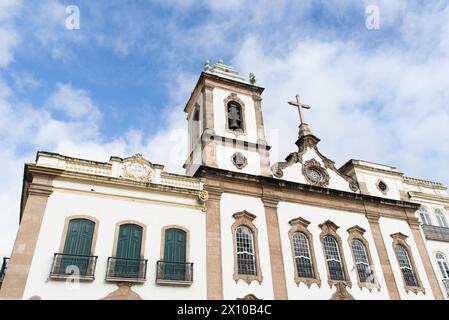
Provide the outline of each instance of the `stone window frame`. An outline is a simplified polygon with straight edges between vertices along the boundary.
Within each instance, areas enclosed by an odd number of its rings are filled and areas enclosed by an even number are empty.
[[[388,185],[384,180],[380,179],[378,179],[375,185],[376,185],[376,187],[382,194],[387,195],[389,191],[389,189]],[[386,187],[385,191],[384,189],[383,191],[380,187],[380,183],[383,183]]]
[[[166,231],[172,229],[176,229],[184,231],[186,234],[186,252],[185,263],[190,263],[190,230],[184,226],[173,224],[161,227],[161,232],[160,255],[160,261],[164,261],[165,245],[165,239]],[[158,284],[176,285],[185,286],[191,285],[193,281],[171,280],[163,280],[159,279],[155,282]]]
[[[320,163],[316,160],[312,158],[304,162],[302,166],[302,173],[306,180],[309,184],[317,186],[324,187],[328,186],[329,184],[330,177],[325,168],[322,167]],[[310,178],[307,173],[308,168],[309,169],[313,169],[319,171],[322,177],[323,178],[319,181],[315,181],[311,179]]]
[[[260,259],[258,243],[258,231],[257,227],[253,224],[253,220],[256,219],[256,216],[245,210],[244,211],[236,212],[231,216],[236,220],[231,227],[231,230],[233,238],[234,262],[234,269],[233,278],[236,283],[240,280],[245,281],[249,286],[253,281],[257,281],[261,285],[263,278],[260,266]],[[251,230],[253,237],[253,243],[255,260],[256,268],[256,275],[238,274],[237,244],[236,233],[238,227],[245,226]]]
[[[432,219],[430,215],[430,213],[427,207],[423,205],[421,205],[419,209],[416,211],[422,224],[427,225],[433,225]],[[424,219],[423,220],[423,215],[426,218]],[[427,220],[429,221],[424,221]],[[429,223],[426,223],[427,222]]]
[[[95,251],[98,233],[99,225],[99,220],[91,216],[87,215],[73,215],[65,218],[63,229],[60,241],[58,253],[62,254],[64,250],[65,243],[67,238],[68,228],[71,221],[81,219],[90,221],[94,224],[94,228],[92,236],[92,240],[90,252],[90,256],[95,256]],[[49,277],[52,279],[63,279],[68,278],[73,276],[71,275],[55,275]],[[87,275],[87,277],[79,275],[79,279],[83,281],[92,281],[95,279]]]
[[[241,136],[246,136],[247,134],[246,119],[245,109],[245,105],[242,100],[238,97],[236,93],[230,93],[230,95],[224,99],[225,121],[225,131],[234,134],[236,137]],[[241,125],[242,129],[238,131],[231,130],[229,127],[228,114],[228,104],[233,101],[236,102],[240,107]]]
[[[416,294],[419,292],[423,292],[425,295],[425,289],[420,278],[411,250],[411,248],[408,244],[406,240],[408,236],[400,232],[395,233],[390,235],[393,240],[392,244],[393,250],[402,279],[406,292],[407,294],[410,290]],[[412,270],[417,282],[418,286],[408,286],[405,280],[404,275],[400,266],[399,260],[395,249],[396,245],[401,245],[406,251]]]
[[[190,149],[193,150],[196,145],[201,138],[201,127],[202,129],[201,122],[201,108],[199,104],[197,103],[196,102],[192,109],[189,118],[191,132],[190,145]],[[197,126],[197,130],[196,135],[194,138],[193,134],[195,131],[194,126]],[[198,121],[194,120],[196,113],[198,116]]]
[[[248,160],[245,156],[244,154],[239,151],[232,153],[231,160],[232,164],[238,169],[241,170],[248,165]],[[243,156],[244,162],[244,163],[240,165],[235,162],[234,160],[235,156],[239,153]]]
[[[327,273],[328,283],[331,289],[333,286],[337,287],[337,284],[341,283],[350,288],[352,287],[352,282],[351,282],[347,267],[343,249],[342,241],[340,237],[337,233],[338,226],[333,222],[327,219],[326,221],[319,225],[319,227],[322,231],[320,234],[320,242],[322,247]],[[339,280],[332,280],[331,277],[328,265],[326,258],[326,253],[324,243],[324,238],[327,236],[332,236],[336,241],[338,248],[343,271],[346,280],[343,281]]]
[[[356,271],[357,275],[357,282],[360,289],[364,287],[368,289],[371,292],[373,288],[374,288],[380,291],[380,286],[374,266],[374,263],[371,255],[371,251],[369,247],[369,243],[364,236],[366,230],[357,225],[347,229],[348,235],[349,233],[348,239],[348,243],[350,248],[354,263],[354,267]],[[352,244],[353,240],[359,240],[363,244],[370,268],[374,278],[374,283],[364,282],[360,282],[360,280],[356,264],[356,258],[353,249]]]
[[[433,211],[435,216],[438,223],[438,226],[443,228],[447,228],[449,227],[448,220],[447,221],[445,210],[444,210],[440,208],[434,208],[434,210]]]
[[[310,222],[305,219],[300,217],[288,221],[291,227],[288,233],[290,241],[292,255],[292,259],[294,268],[294,280],[298,287],[302,281],[309,289],[314,282],[319,287],[321,287],[321,280],[317,266],[315,252],[313,242],[313,235],[308,229]],[[308,241],[309,253],[311,256],[312,269],[314,273],[314,278],[305,278],[298,275],[296,262],[293,235],[298,232],[305,235]]]
[[[111,257],[116,257],[117,248],[119,235],[121,226],[127,224],[133,224],[142,227],[141,248],[140,255],[140,259],[145,259],[145,246],[146,238],[147,226],[144,224],[140,222],[133,220],[124,220],[116,223],[115,231],[114,236],[113,248]]]
[[[91,246],[90,255],[93,256],[95,252],[97,238],[99,225],[99,220],[91,216],[87,215],[74,215],[65,218],[63,230],[60,242],[59,249],[59,253],[63,253],[64,248],[68,230],[69,223],[73,220],[81,219],[88,220],[94,223],[94,228]]]

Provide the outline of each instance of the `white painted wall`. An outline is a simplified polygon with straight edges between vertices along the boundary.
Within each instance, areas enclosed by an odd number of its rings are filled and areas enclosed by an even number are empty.
[[[36,294],[45,299],[99,299],[113,291],[118,287],[113,283],[107,283],[105,279],[107,258],[113,255],[114,235],[116,227],[116,223],[125,220],[134,220],[145,224],[147,228],[145,247],[145,257],[148,261],[147,280],[144,284],[133,286],[133,290],[145,299],[206,299],[205,230],[205,213],[199,209],[120,198],[101,196],[94,193],[87,194],[55,190],[49,198],[24,294],[24,300]],[[100,221],[95,252],[98,258],[94,281],[80,283],[78,288],[70,290],[64,281],[49,280],[48,276],[51,268],[54,253],[58,252],[63,230],[65,218],[74,215],[89,215]],[[194,262],[194,281],[191,287],[168,287],[155,284],[156,274],[156,262],[160,259],[161,241],[161,227],[172,224],[180,225],[190,230],[190,262]],[[146,192],[146,197],[156,200],[168,199],[182,203],[188,203],[194,201],[183,198]],[[114,192],[126,195],[142,196],[141,192],[121,189]],[[72,183],[56,180],[54,185],[59,186],[73,187]],[[84,188],[105,189],[114,189],[85,184]]]
[[[223,295],[224,299],[231,299],[242,298],[248,294],[253,294],[262,299],[273,299],[273,293],[270,260],[264,206],[260,199],[247,196],[242,196],[223,193],[220,207],[221,213],[222,259],[223,281]],[[252,223],[258,228],[258,241],[260,258],[259,261],[263,280],[261,284],[254,280],[250,285],[240,279],[237,284],[233,279],[234,260],[233,237],[231,227],[235,221],[232,214],[245,210],[257,216]]]

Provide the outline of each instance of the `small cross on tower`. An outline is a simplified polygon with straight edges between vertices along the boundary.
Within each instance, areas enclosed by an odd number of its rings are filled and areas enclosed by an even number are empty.
[[[296,101],[289,101],[288,104],[295,106],[298,108],[300,120],[300,125],[304,123],[302,111],[302,108],[308,109],[312,108],[310,106],[301,102],[300,99],[299,95],[297,93],[296,97]]]

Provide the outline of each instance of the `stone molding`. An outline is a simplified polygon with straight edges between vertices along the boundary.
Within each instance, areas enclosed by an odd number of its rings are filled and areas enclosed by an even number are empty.
[[[234,269],[233,278],[236,283],[240,280],[245,281],[249,286],[253,281],[257,281],[260,285],[262,283],[263,279],[260,266],[260,259],[258,243],[258,231],[257,227],[253,224],[253,220],[257,217],[245,210],[240,212],[235,213],[232,215],[235,221],[231,227],[231,231],[233,236],[234,262]],[[237,252],[236,229],[241,226],[246,226],[251,230],[253,238],[253,244],[254,254],[256,269],[256,275],[238,274],[237,256]]]
[[[314,282],[318,287],[321,287],[321,281],[319,273],[317,266],[314,247],[313,240],[313,235],[308,229],[310,222],[305,219],[299,217],[288,221],[291,226],[288,234],[290,241],[292,255],[294,270],[294,280],[298,287],[302,281],[309,289]],[[309,251],[312,267],[314,274],[314,278],[308,278],[300,277],[297,270],[294,245],[293,236],[296,232],[302,233],[305,235],[308,241]]]

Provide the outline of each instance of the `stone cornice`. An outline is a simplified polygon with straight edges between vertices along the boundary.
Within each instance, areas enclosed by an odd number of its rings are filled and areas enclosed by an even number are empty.
[[[195,189],[183,188],[169,185],[138,181],[106,176],[90,174],[81,172],[66,171],[64,170],[39,166],[35,164],[27,164],[25,167],[25,176],[38,174],[39,175],[55,177],[59,179],[86,182],[97,184],[111,185],[122,188],[129,188],[145,190],[160,193],[171,193],[198,199],[200,202],[204,202],[204,191]]]
[[[393,206],[417,210],[420,205],[412,202],[391,199],[356,193],[316,186],[288,181],[269,177],[252,175],[239,172],[233,172],[221,169],[201,166],[195,176],[207,178],[205,182],[210,185],[211,181],[216,179],[225,180],[236,184],[245,185],[244,191],[237,189],[226,189],[223,185],[221,190],[225,192],[240,194],[250,194],[262,197],[262,184],[265,189],[267,185],[274,190],[273,194],[281,200],[291,200],[288,196],[283,193],[284,189],[296,192],[300,191],[319,195],[323,194],[357,202],[362,202],[369,208],[359,211],[364,213],[372,211],[374,213],[378,211],[370,210],[369,206]]]
[[[449,196],[443,195],[434,195],[426,193],[414,191],[409,191],[408,194],[410,198],[417,198],[429,200],[443,203],[447,205],[449,205]]]
[[[197,96],[201,91],[203,87],[207,87],[211,88],[225,86],[231,87],[235,90],[241,90],[248,91],[248,93],[255,93],[260,95],[264,90],[264,88],[234,80],[222,77],[205,72],[202,72],[198,79],[196,84],[184,108],[184,112],[188,113],[195,100]]]

